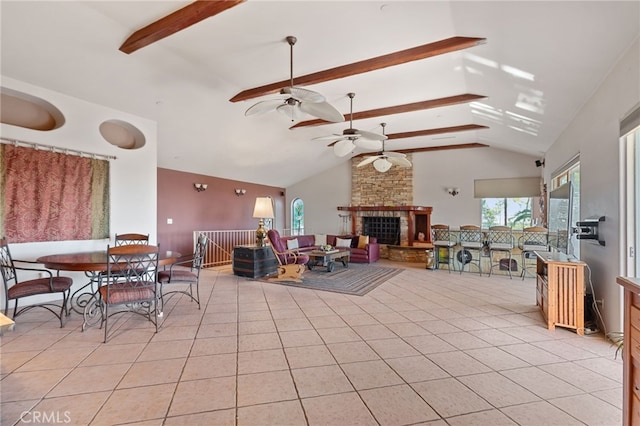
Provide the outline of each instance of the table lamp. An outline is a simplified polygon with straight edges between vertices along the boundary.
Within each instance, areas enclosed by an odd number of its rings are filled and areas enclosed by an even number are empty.
[[[274,214],[273,210],[272,201],[270,197],[257,197],[254,209],[253,216],[255,218],[259,218],[259,226],[256,232],[256,242],[258,247],[264,247],[264,241],[267,235],[267,231],[264,227],[264,218],[274,218]]]

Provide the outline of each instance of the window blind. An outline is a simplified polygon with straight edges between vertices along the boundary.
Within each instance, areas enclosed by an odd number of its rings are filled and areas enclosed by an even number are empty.
[[[529,197],[539,196],[541,192],[541,177],[538,176],[534,177],[512,178],[486,179],[479,179],[474,181],[474,198],[506,198]]]

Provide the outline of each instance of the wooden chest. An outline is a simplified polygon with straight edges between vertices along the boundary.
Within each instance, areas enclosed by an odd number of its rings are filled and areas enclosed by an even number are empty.
[[[238,246],[234,247],[233,260],[233,271],[235,275],[252,278],[258,278],[278,273],[277,272],[278,263],[270,246],[259,247],[247,245],[249,246]]]

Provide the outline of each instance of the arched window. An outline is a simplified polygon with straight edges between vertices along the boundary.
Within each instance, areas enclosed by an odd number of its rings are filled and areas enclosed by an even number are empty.
[[[291,235],[304,235],[304,203],[302,199],[297,198],[292,201],[291,206]]]

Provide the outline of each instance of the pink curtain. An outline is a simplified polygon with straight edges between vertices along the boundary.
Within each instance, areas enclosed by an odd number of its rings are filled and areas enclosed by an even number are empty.
[[[109,238],[109,163],[105,160],[98,160],[53,152],[2,144],[0,150],[0,235],[4,235],[10,243],[70,240],[83,240]]]

